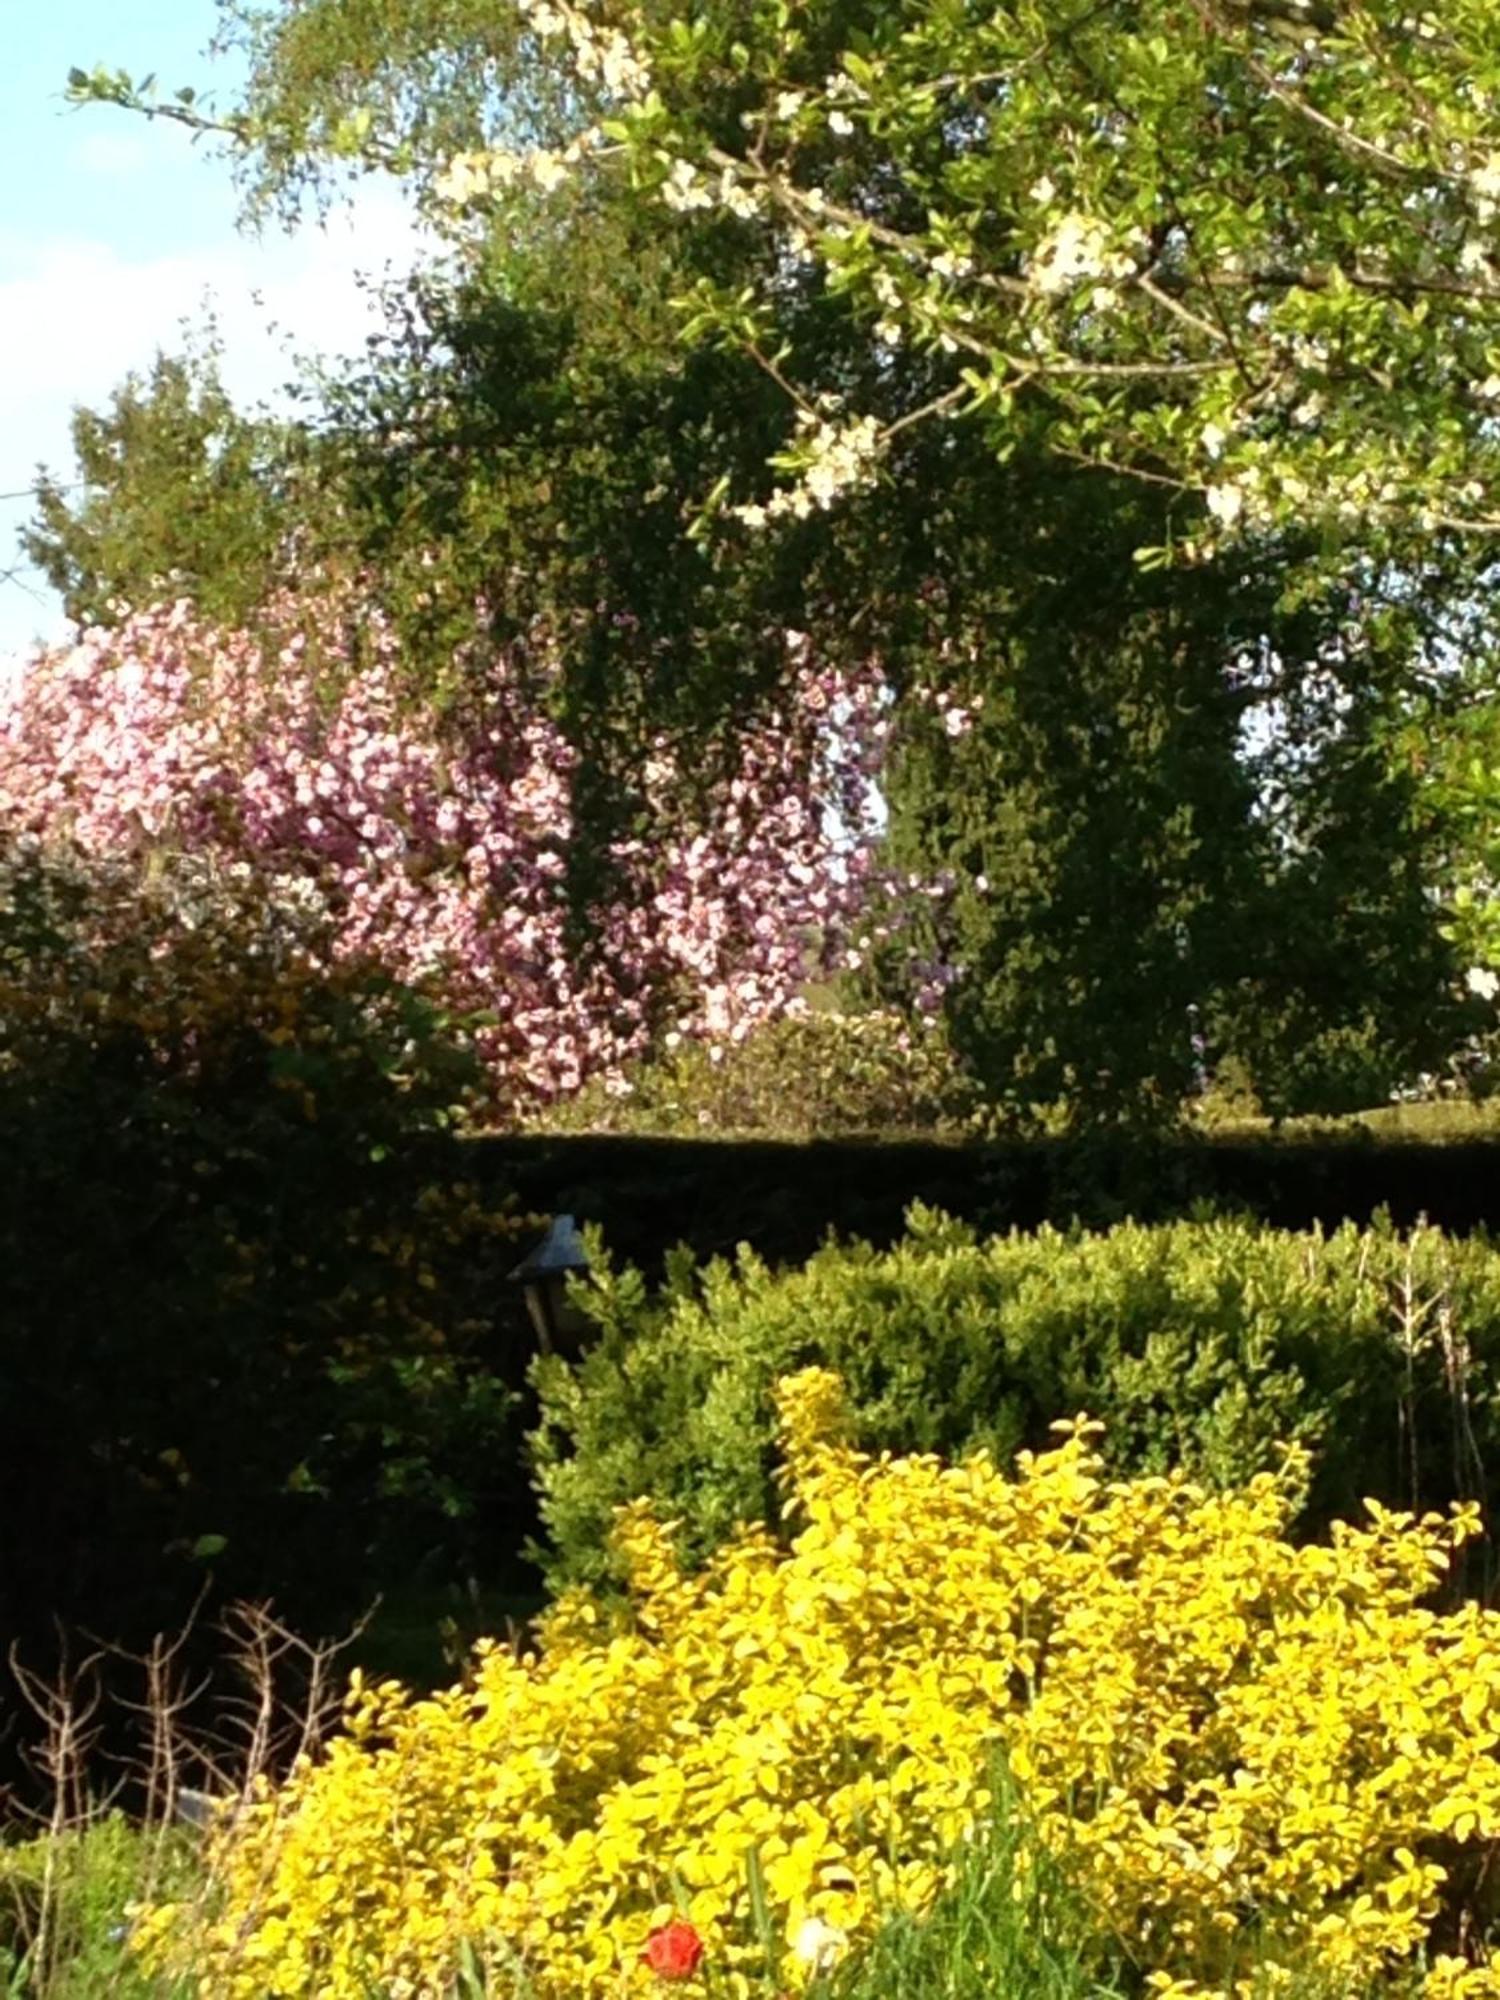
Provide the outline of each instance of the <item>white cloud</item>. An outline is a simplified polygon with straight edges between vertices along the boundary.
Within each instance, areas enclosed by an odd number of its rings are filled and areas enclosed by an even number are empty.
[[[356,278],[408,271],[425,245],[408,210],[392,192],[366,195],[351,211],[293,236],[231,237],[208,255],[167,254],[135,259],[86,236],[29,243],[11,234],[0,249],[0,328],[4,329],[6,366],[0,373],[0,492],[27,484],[39,460],[62,474],[71,466],[68,420],[75,405],[100,405],[128,372],[148,369],[157,350],[181,348],[186,324],[200,327],[211,308],[223,345],[225,382],[241,405],[274,399],[293,371],[292,353],[345,354],[358,350],[378,319],[373,297]],[[0,591],[0,653],[27,643],[44,619],[42,608],[10,584]],[[0,503],[0,571],[10,567],[14,530],[30,512],[25,500]]]
[[[184,323],[202,324],[206,299],[212,307],[225,345],[225,371],[237,396],[252,399],[273,393],[288,373],[287,346],[335,355],[358,348],[373,322],[373,301],[356,283],[356,274],[408,269],[418,255],[419,236],[404,207],[389,199],[367,203],[347,219],[291,236],[233,239],[210,255],[166,255],[134,261],[99,241],[56,239],[5,260],[17,273],[0,284],[0,324],[6,328],[7,367],[0,376],[0,432],[9,459],[23,440],[64,434],[72,404],[98,402],[130,370],[148,367],[157,349],[180,347]]]

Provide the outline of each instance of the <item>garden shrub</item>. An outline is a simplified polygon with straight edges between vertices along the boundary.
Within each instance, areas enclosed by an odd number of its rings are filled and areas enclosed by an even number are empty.
[[[956,1452],[980,1444],[1000,1455],[1043,1443],[1052,1420],[1086,1407],[1106,1421],[1108,1463],[1119,1472],[1159,1472],[1179,1464],[1216,1487],[1234,1484],[1270,1464],[1278,1440],[1302,1442],[1313,1451],[1309,1522],[1355,1511],[1366,1494],[1419,1507],[1489,1491],[1500,1476],[1500,1401],[1489,1386],[1500,1358],[1500,1255],[1483,1237],[1457,1241],[1425,1227],[1404,1237],[1386,1227],[1295,1234],[1236,1219],[1119,1226],[1100,1235],[1044,1229],[981,1241],[967,1226],[916,1207],[906,1238],[889,1251],[830,1243],[801,1269],[779,1274],[750,1253],[700,1269],[679,1255],[659,1292],[601,1257],[587,1303],[598,1334],[575,1362],[552,1356],[535,1364],[541,1416],[532,1444],[553,1581],[598,1580],[609,1573],[608,1530],[615,1505],[646,1493],[674,1523],[684,1556],[697,1562],[743,1521],[773,1519],[772,1384],[787,1369],[818,1362],[846,1380],[859,1443],[870,1449]]]
[[[408,1578],[428,1555],[455,1564],[502,1513],[526,1506],[514,1425],[520,1367],[497,1352],[493,1318],[519,1225],[503,1203],[410,1154],[423,1133],[443,1130],[473,1068],[469,1051],[422,995],[354,958],[323,966],[304,950],[296,917],[183,860],[150,874],[13,846],[0,876],[0,1506],[12,1524],[0,1579],[0,1628],[13,1637],[63,1616],[124,1639],[178,1615],[209,1566],[226,1592],[276,1597],[325,1629],[393,1572]]]
[[[537,2000],[589,2000],[655,1991],[663,1970],[699,1990],[744,1995],[795,1992],[892,1912],[929,1906],[993,1805],[997,1764],[1017,1788],[1027,1837],[1078,1894],[1101,1948],[1118,1945],[1160,2000],[1242,2000],[1254,1964],[1264,1993],[1303,1991],[1325,1976],[1352,1998],[1386,1974],[1423,1965],[1430,2000],[1494,2000],[1500,1981],[1484,1964],[1483,1877],[1500,1814],[1500,1614],[1469,1603],[1442,1613],[1426,1602],[1479,1522],[1473,1506],[1419,1520],[1386,1512],[1299,1547],[1284,1534],[1299,1462],[1216,1496],[1175,1474],[1108,1483],[1082,1419],[1008,1478],[981,1452],[948,1466],[932,1455],[870,1458],[843,1444],[838,1378],[811,1368],[781,1385],[790,1547],[748,1528],[696,1576],[684,1574],[649,1503],[625,1509],[616,1528],[631,1598],[610,1612],[582,1591],[554,1605],[531,1652],[482,1645],[465,1684],[421,1701],[392,1684],[351,1686],[344,1737],[220,1821],[209,1846],[212,1894],[145,1913],[137,1942],[152,1967],[192,1973],[205,2000],[443,1994],[459,1968]]]
[[[758,1134],[794,1139],[863,1134],[930,1132],[958,1135],[972,1131],[980,1108],[976,1087],[964,1073],[939,1021],[884,1011],[849,1013],[804,1011],[762,1023],[738,1040],[683,1042],[626,1072],[621,1086],[594,1085],[551,1109],[542,1121],[547,1129],[680,1136]]]

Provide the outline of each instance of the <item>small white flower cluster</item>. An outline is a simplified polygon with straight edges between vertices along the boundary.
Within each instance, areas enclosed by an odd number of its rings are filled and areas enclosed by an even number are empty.
[[[617,27],[598,28],[582,11],[563,0],[519,0],[520,8],[534,33],[546,41],[566,36],[571,45],[576,71],[587,82],[602,83],[607,90],[618,96],[640,98],[650,92],[651,68]]]
[[[876,339],[883,345],[894,350],[904,342],[905,330],[898,316],[905,303],[901,288],[887,270],[877,269],[872,276],[872,288],[882,311],[882,316],[875,328]]]
[[[738,218],[748,220],[762,212],[766,204],[765,189],[746,179],[730,166],[725,166],[716,178],[710,178],[685,158],[672,160],[667,176],[660,189],[661,198],[666,206],[680,213],[721,207]]]
[[[499,148],[458,154],[434,180],[434,191],[439,201],[461,208],[527,181],[543,192],[551,192],[563,183],[576,165],[599,145],[602,136],[597,127],[589,127],[560,150],[541,148],[519,154]],[[651,88],[651,71],[619,29],[598,27],[566,0],[518,0],[530,29],[543,40],[566,39],[570,45],[574,66],[580,78],[622,98],[642,98]]]
[[[458,208],[528,180],[542,192],[550,192],[562,184],[571,169],[589,148],[581,137],[561,153],[542,148],[523,155],[502,150],[457,154],[434,180],[434,193],[444,202]]]
[[[1125,250],[1112,246],[1110,229],[1103,221],[1073,211],[1062,216],[1038,245],[1031,262],[1030,280],[1034,288],[1045,295],[1058,295],[1095,279],[1119,279],[1131,275],[1136,267],[1135,259]]]
[[[974,261],[971,255],[948,248],[941,251],[929,260],[929,269],[934,276],[950,281],[960,279],[970,274],[974,268]]]
[[[688,160],[679,158],[673,162],[660,189],[661,198],[665,205],[677,212],[683,213],[712,208],[714,197],[705,178]]]
[[[881,447],[879,420],[867,415],[838,425],[826,416],[801,411],[797,420],[802,434],[797,455],[803,474],[797,485],[775,491],[765,503],[743,503],[730,511],[750,528],[759,528],[777,517],[807,518],[815,511],[827,511],[841,495],[870,486]]]
[[[1210,514],[1225,527],[1232,527],[1239,521],[1244,511],[1245,503],[1244,489],[1235,483],[1227,481],[1210,485],[1206,490],[1205,497]]]
[[[1365,466],[1335,474],[1325,463],[1306,478],[1283,464],[1264,465],[1253,462],[1241,465],[1204,490],[1209,513],[1225,528],[1268,524],[1314,510],[1331,512],[1337,519],[1352,523],[1412,510],[1412,495],[1399,478],[1383,475],[1378,467]],[[1456,497],[1470,507],[1478,507],[1486,500],[1486,488],[1472,479],[1456,488]],[[1427,503],[1415,506],[1417,525],[1430,530],[1441,524],[1438,512]]]
[[[1266,467],[1253,462],[1238,467],[1233,475],[1206,487],[1205,497],[1209,512],[1223,527],[1232,528],[1243,521],[1246,525],[1269,524],[1284,513],[1305,508],[1312,498],[1312,490],[1305,480],[1288,470],[1278,469],[1273,477]]]

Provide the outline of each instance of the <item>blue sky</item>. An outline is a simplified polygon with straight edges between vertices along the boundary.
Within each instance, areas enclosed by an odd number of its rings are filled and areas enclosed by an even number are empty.
[[[184,322],[201,323],[209,296],[226,348],[226,375],[237,396],[248,404],[272,397],[290,372],[289,351],[341,353],[359,346],[371,311],[354,274],[409,266],[416,249],[410,222],[393,190],[376,191],[328,226],[252,239],[237,228],[237,200],[228,164],[175,129],[102,106],[72,111],[62,100],[68,69],[101,63],[232,96],[235,72],[203,53],[217,23],[213,0],[0,0],[0,184],[7,192],[0,220],[0,494],[28,485],[39,459],[58,471],[71,466],[67,422],[75,404],[99,405],[128,371],[148,368],[156,350],[181,347]],[[0,586],[0,657],[62,630],[61,615],[38,578],[24,570]],[[30,511],[26,499],[0,498],[0,573],[12,568],[16,531]]]

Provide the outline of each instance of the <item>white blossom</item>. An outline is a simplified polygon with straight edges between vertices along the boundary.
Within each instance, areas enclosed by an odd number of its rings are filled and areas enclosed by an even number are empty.
[[[826,510],[842,493],[868,484],[879,447],[879,428],[876,418],[867,415],[840,426],[820,420],[811,429],[808,444],[809,459],[803,475],[802,487],[815,505]]]
[[[527,159],[527,166],[532,180],[541,191],[549,193],[568,178],[568,166],[558,154],[542,149],[531,153]]]
[[[667,206],[678,212],[687,212],[713,207],[714,196],[692,163],[678,158],[673,164],[661,190],[662,199]]]
[[[717,200],[728,212],[742,219],[752,219],[760,210],[765,197],[759,189],[745,184],[732,167],[725,167],[721,172],[717,190]]]
[[[1135,268],[1130,255],[1111,247],[1109,230],[1101,220],[1074,212],[1064,215],[1037,247],[1031,266],[1031,283],[1043,294],[1059,294],[1086,280],[1128,276]]]
[[[1211,485],[1206,491],[1206,500],[1210,513],[1226,526],[1232,526],[1244,512],[1244,493],[1240,487],[1229,483]]]
[[[1481,167],[1470,174],[1470,185],[1476,197],[1475,209],[1480,221],[1486,223],[1492,221],[1500,211],[1500,153],[1493,153]]]
[[[454,157],[442,171],[435,176],[433,187],[438,199],[456,205],[463,205],[488,185],[477,165],[484,156],[463,154]]]
[[[613,31],[603,50],[601,58],[601,73],[603,81],[609,89],[623,94],[644,95],[650,86],[651,76],[649,67],[635,52],[623,34]]]

